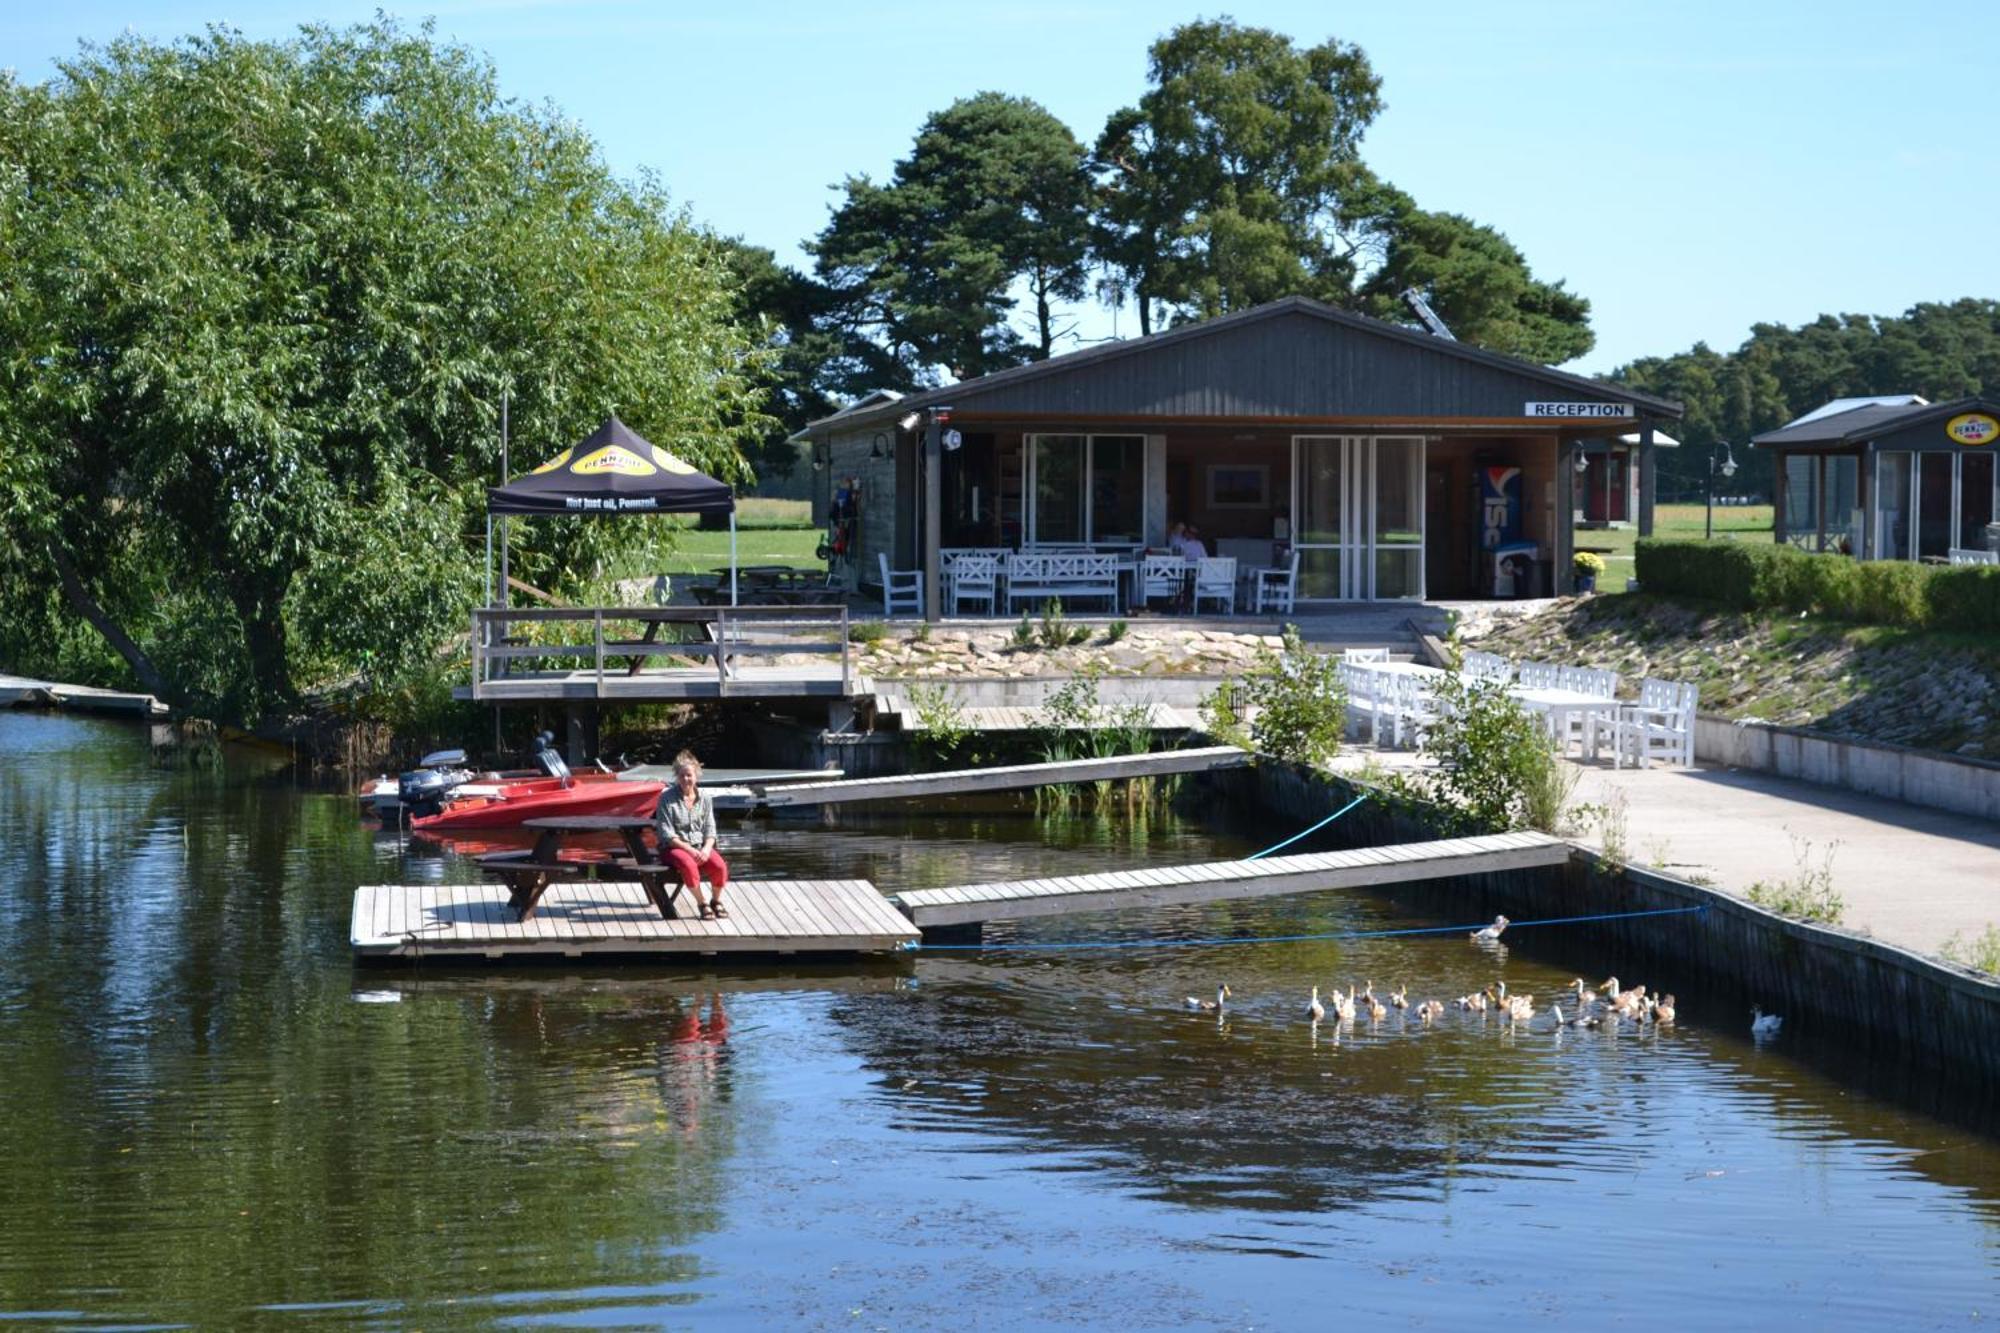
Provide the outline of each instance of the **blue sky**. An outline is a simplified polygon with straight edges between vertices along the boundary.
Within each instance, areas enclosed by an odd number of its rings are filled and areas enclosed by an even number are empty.
[[[1387,107],[1364,141],[1365,159],[1429,208],[1461,211],[1510,235],[1542,278],[1561,278],[1591,299],[1599,346],[1576,366],[1592,372],[1701,341],[1734,348],[1760,319],[1795,324],[1823,312],[1898,313],[1917,301],[2000,294],[2000,140],[1991,59],[2000,42],[2000,6],[1988,4],[1712,3],[1454,3],[1351,6],[1273,1],[1177,10],[1156,4],[735,3],[674,5],[633,0],[461,0],[387,9],[487,53],[511,95],[553,102],[592,133],[621,174],[652,167],[703,223],[803,260],[797,244],[823,226],[833,187],[851,172],[885,176],[927,113],[984,88],[1038,99],[1089,143],[1109,112],[1142,94],[1147,44],[1172,23],[1223,12],[1311,43],[1332,35],[1362,45],[1383,79]],[[126,29],[165,39],[223,21],[253,36],[283,36],[302,22],[365,20],[377,4],[71,1],[12,11],[0,31],[0,64],[38,80],[82,38],[105,40]],[[1098,338],[1114,331],[1110,314],[1082,311],[1078,332]],[[1128,311],[1116,331],[1137,331]]]

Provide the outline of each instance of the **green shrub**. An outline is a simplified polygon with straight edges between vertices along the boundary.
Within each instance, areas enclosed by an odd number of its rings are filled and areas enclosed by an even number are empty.
[[[1963,966],[1993,974],[2000,974],[2000,927],[1989,924],[1981,934],[1968,941],[1962,932],[1955,932],[1942,946],[1941,953],[1947,959]]]
[[[1933,572],[1925,567],[1901,560],[1859,561],[1856,571],[1856,603],[1843,612],[1833,612],[1840,618],[1878,625],[1920,627],[1926,623],[1925,582]]]
[[[888,629],[884,621],[869,620],[851,623],[848,636],[851,643],[867,646],[880,642],[887,637]]]
[[[1045,649],[1052,651],[1066,646],[1071,642],[1069,626],[1059,600],[1052,598],[1045,601],[1042,610],[1039,632],[1040,642]]]
[[[1834,887],[1831,866],[1838,842],[1829,845],[1817,864],[1813,863],[1811,841],[1794,838],[1794,856],[1798,869],[1792,877],[1774,882],[1756,881],[1744,893],[1750,902],[1775,913],[1810,923],[1838,924],[1844,914],[1845,900]]]
[[[1208,731],[1219,740],[1309,766],[1318,766],[1336,755],[1346,719],[1346,695],[1338,677],[1337,659],[1313,651],[1302,642],[1295,625],[1284,627],[1282,653],[1260,647],[1255,667],[1240,681],[1226,681],[1200,705]],[[1254,709],[1246,728],[1242,719]]]
[[[963,710],[953,690],[943,682],[917,681],[909,686],[908,697],[918,724],[912,737],[913,745],[928,766],[936,766],[954,758],[971,733],[965,721]]]
[[[1561,825],[1577,775],[1556,755],[1544,721],[1512,698],[1504,684],[1453,675],[1440,682],[1436,695],[1439,715],[1422,737],[1419,751],[1437,767],[1423,782],[1424,795],[1450,812],[1460,827],[1485,831],[1535,828],[1554,834]]]
[[[1028,612],[1024,609],[1020,620],[1015,626],[1011,635],[1012,646],[1019,649],[1031,648],[1036,643],[1036,630]]]
[[[1645,591],[1719,602],[1735,610],[1805,612],[1861,624],[1984,632],[2000,631],[2000,571],[1989,567],[1934,567],[1901,560],[1861,561],[1841,554],[1809,554],[1789,547],[1729,542],[1643,540],[1636,544],[1637,577]]]
[[[1128,631],[1128,623],[1123,619],[1115,619],[1106,627],[1103,642],[1108,645],[1117,643],[1125,637]]]
[[[1992,631],[2000,628],[2000,567],[1961,566],[1934,570],[1925,584],[1928,623],[1932,628],[1969,631]]]

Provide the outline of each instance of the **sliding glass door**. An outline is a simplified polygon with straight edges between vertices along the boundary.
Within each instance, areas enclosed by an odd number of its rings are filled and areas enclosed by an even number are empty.
[[[1419,599],[1424,595],[1424,441],[1419,437],[1298,436],[1293,439],[1293,534],[1300,561],[1297,595],[1309,601]]]
[[[1985,526],[2000,516],[2000,492],[1996,492],[1995,459],[1990,453],[1929,450],[1921,451],[1884,451],[1877,456],[1875,512],[1877,559],[1943,559],[1953,547],[1983,549]]]
[[[1142,542],[1145,488],[1145,439],[1137,435],[1077,435],[1036,435],[1028,437],[1029,499],[1028,544],[1042,546]]]

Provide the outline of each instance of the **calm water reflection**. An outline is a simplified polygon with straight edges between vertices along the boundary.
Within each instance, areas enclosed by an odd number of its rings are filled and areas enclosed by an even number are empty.
[[[698,976],[661,971],[354,972],[345,951],[347,901],[356,883],[467,875],[463,861],[413,854],[359,824],[346,798],[297,790],[239,760],[219,772],[156,769],[133,730],[66,719],[0,715],[0,1124],[0,1314],[75,1323],[646,1324],[1322,1326],[1332,1317],[1452,1327],[1525,1316],[1538,1325],[1874,1327],[1974,1323],[2000,1299],[2000,1155],[1991,1139],[1869,1098],[1741,1038],[1738,1005],[1685,994],[1678,1031],[1616,1036],[1461,1020],[1312,1031],[1296,1017],[1308,985],[1362,980],[1450,997],[1503,974],[1516,990],[1551,992],[1570,972],[1433,938],[1087,954],[933,955],[911,963]],[[862,875],[892,887],[1239,854],[1253,843],[1158,818],[1137,825],[923,814],[829,829],[765,825],[732,842],[732,862],[749,875]],[[1402,907],[1332,894],[1289,904],[1041,923],[1016,940],[1287,933],[1418,924]],[[1240,998],[1223,1022],[1179,1008],[1225,978]]]

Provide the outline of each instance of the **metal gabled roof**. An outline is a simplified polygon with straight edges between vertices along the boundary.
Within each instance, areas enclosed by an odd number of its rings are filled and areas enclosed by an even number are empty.
[[[1787,426],[1755,436],[1751,442],[1754,447],[1781,447],[1816,444],[1856,444],[1936,420],[1943,421],[1965,412],[1995,411],[1997,405],[1977,395],[1941,404],[1920,403],[1908,405],[1863,401],[1861,405],[1825,416],[1808,415]]]
[[[825,428],[867,425],[925,407],[948,405],[976,411],[980,397],[1132,358],[1156,356],[1178,346],[1233,333],[1282,316],[1304,315],[1375,340],[1495,370],[1556,389],[1587,394],[1593,398],[1627,402],[1646,414],[1680,419],[1682,405],[1616,384],[1564,372],[1530,361],[1439,338],[1425,332],[1346,311],[1307,297],[1291,296],[1247,310],[1145,336],[1079,350],[950,385],[911,394],[894,403],[871,408],[858,405],[810,423],[800,434],[809,435]]]

